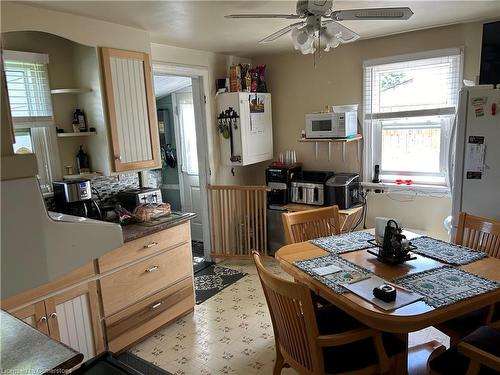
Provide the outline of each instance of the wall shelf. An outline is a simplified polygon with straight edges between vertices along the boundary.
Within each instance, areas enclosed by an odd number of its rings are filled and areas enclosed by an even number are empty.
[[[103,176],[101,175],[103,174],[96,172],[92,172],[88,173],[85,173],[68,175],[64,175],[63,178],[71,180],[72,179],[79,179],[84,178],[91,179],[91,180],[95,178]]]
[[[98,134],[95,132],[73,132],[69,133],[64,132],[66,133],[57,133],[57,137],[60,138],[77,137],[81,137],[92,136]]]
[[[320,143],[328,143],[328,160],[331,160],[331,147],[332,143],[338,143],[342,144],[342,160],[345,161],[345,144],[347,143],[359,141],[363,139],[362,135],[357,135],[356,137],[350,138],[342,138],[314,139],[310,139],[302,138],[298,139],[298,142],[310,143],[314,143],[315,159],[318,160],[318,149]],[[357,154],[358,162],[360,159],[360,142],[357,143],[358,150]]]
[[[88,88],[64,88],[60,89],[54,89],[50,90],[51,94],[79,94],[91,92],[92,90]]]

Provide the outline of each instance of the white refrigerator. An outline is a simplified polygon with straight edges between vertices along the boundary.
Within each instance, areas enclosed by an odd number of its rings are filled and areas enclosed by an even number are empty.
[[[483,86],[463,87],[460,93],[456,124],[455,164],[453,169],[452,192],[452,203],[453,229],[457,224],[458,213],[462,211],[475,215],[500,220],[500,89],[494,89],[492,85],[481,85]]]

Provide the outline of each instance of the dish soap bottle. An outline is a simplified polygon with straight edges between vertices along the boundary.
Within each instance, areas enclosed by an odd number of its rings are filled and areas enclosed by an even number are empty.
[[[74,113],[74,120],[76,120],[77,121],[79,126],[80,132],[86,132],[87,130],[86,118],[84,112],[79,109],[76,109]]]
[[[80,174],[85,173],[90,173],[89,159],[87,154],[84,152],[83,147],[84,146],[80,145],[80,148],[76,158],[77,158],[77,165],[78,171]]]

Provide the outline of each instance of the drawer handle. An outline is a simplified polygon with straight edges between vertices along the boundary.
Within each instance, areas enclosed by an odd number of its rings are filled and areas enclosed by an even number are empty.
[[[159,267],[158,265],[157,265],[155,265],[145,270],[145,272],[150,273],[155,271],[160,268]]]
[[[162,304],[162,302],[159,302],[151,306],[151,309],[155,309],[161,306]]]
[[[158,243],[156,242],[152,242],[150,243],[145,245],[142,247],[146,249],[151,248],[158,245]]]

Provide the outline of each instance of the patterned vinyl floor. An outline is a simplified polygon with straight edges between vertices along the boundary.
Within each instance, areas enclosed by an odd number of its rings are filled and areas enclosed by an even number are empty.
[[[194,312],[169,326],[132,348],[131,352],[176,375],[193,374],[207,375],[224,374],[238,374],[242,375],[271,374],[274,365],[275,353],[273,330],[265,300],[255,267],[251,261],[225,261],[219,265],[248,273],[248,275],[201,304],[196,306]],[[445,337],[435,330],[425,330],[410,336],[410,346],[433,339],[445,342]],[[270,261],[265,264],[272,272],[286,279],[292,279],[283,272],[275,261]],[[286,375],[297,374],[293,369],[284,369],[281,374]]]

